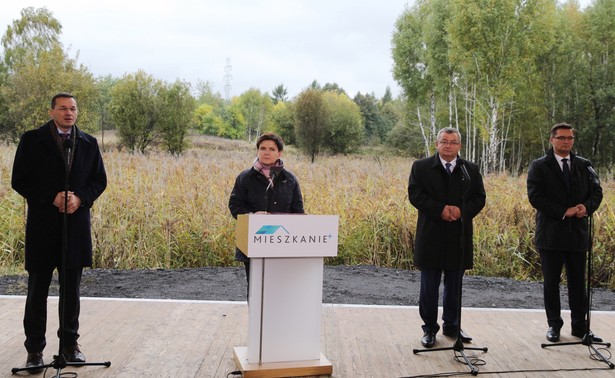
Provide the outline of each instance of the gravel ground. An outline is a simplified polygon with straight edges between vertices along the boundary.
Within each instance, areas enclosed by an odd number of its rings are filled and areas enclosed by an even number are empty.
[[[140,298],[235,301],[244,301],[246,297],[246,282],[243,267],[225,267],[223,268],[205,268],[170,270],[125,270],[85,269],[82,281],[82,297]],[[416,271],[401,270],[363,265],[365,266],[324,266],[323,302],[339,304],[393,305],[418,306],[420,273]],[[544,309],[542,297],[542,283],[490,277],[466,276],[463,281],[463,307],[537,309]],[[26,295],[27,276],[0,276],[0,295]],[[595,289],[592,292],[593,310],[615,311],[615,290]],[[567,310],[567,288],[562,287],[562,307]],[[57,282],[55,279],[50,290],[50,295],[57,295]]]

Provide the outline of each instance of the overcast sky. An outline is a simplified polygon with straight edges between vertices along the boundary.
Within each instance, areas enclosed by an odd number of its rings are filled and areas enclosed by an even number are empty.
[[[252,88],[271,93],[274,87],[282,83],[292,98],[316,80],[322,85],[329,82],[339,84],[352,97],[358,92],[373,93],[380,98],[388,85],[396,97],[400,91],[392,76],[391,39],[396,20],[413,0],[150,0],[146,1],[122,0],[95,1],[73,0],[13,0],[3,2],[0,14],[0,34],[4,36],[7,26],[20,17],[20,11],[28,6],[48,8],[63,26],[61,39],[71,58],[79,52],[79,62],[87,66],[95,76],[111,75],[118,77],[141,69],[157,78],[170,82],[180,79],[196,84],[198,80],[211,82],[214,90],[224,96],[225,66],[230,62],[231,97]],[[584,7],[591,0],[579,0]]]
[[[118,77],[141,69],[157,78],[170,82],[179,79],[195,83],[199,80],[211,82],[214,90],[224,95],[225,67],[229,58],[231,69],[231,97],[253,88],[270,93],[276,85],[283,84],[288,90],[289,96],[293,97],[316,80],[322,85],[328,82],[339,84],[351,97],[358,93],[374,93],[380,98],[388,85],[396,96],[400,91],[392,76],[391,39],[396,21],[411,0],[386,0],[372,1],[350,0],[183,0],[168,1],[156,0],[140,1],[14,0],[3,2],[0,17],[1,36],[14,20],[19,18],[21,9],[28,7],[47,7],[63,26],[61,41],[72,58],[79,51],[79,59],[96,77],[108,74]]]

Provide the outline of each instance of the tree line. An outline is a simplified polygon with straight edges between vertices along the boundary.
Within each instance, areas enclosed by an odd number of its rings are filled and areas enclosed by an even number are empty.
[[[484,172],[520,172],[547,148],[548,130],[554,123],[565,122],[572,124],[577,131],[575,149],[610,174],[615,157],[615,61],[612,57],[615,38],[615,0],[594,0],[590,6],[581,11],[577,0],[569,0],[561,5],[554,0],[417,0],[412,7],[408,7],[398,19],[393,37],[394,76],[406,94],[409,121],[392,131],[407,148],[423,148],[425,154],[431,151],[436,130],[444,125],[459,128],[464,136],[464,152],[469,158],[479,162]]]
[[[78,100],[80,110],[79,125],[85,130],[92,132],[108,130],[116,130],[121,148],[142,153],[158,145],[171,154],[181,154],[187,146],[187,135],[192,132],[232,139],[254,140],[264,131],[278,132],[288,144],[293,144],[304,150],[314,159],[321,153],[350,153],[367,144],[383,144],[394,124],[400,119],[403,112],[403,101],[393,99],[389,87],[381,100],[371,94],[357,93],[352,99],[337,83],[328,83],[322,86],[315,80],[293,99],[289,99],[286,88],[281,84],[271,90],[271,94],[252,88],[228,101],[224,100],[219,92],[214,92],[210,82],[200,81],[194,85],[180,80],[170,83],[160,80],[141,70],[117,78],[110,75],[96,77],[64,48],[60,40],[62,25],[47,8],[29,8],[21,10],[21,18],[10,24],[2,38],[2,60],[0,64],[0,138],[10,142],[17,142],[22,133],[45,122],[49,100],[58,90],[71,92]]]
[[[0,138],[15,143],[22,133],[45,122],[49,98],[59,90],[71,91],[79,101],[80,112],[79,125],[90,132],[116,129],[121,147],[131,152],[143,152],[160,146],[172,154],[180,154],[187,148],[187,134],[196,133],[252,141],[263,131],[276,131],[289,144],[299,146],[313,161],[321,153],[346,154],[372,147],[421,158],[434,152],[436,130],[446,126],[458,128],[464,137],[462,154],[480,164],[483,172],[523,173],[531,160],[543,154],[548,147],[548,130],[555,122],[569,122],[578,130],[575,149],[609,175],[615,159],[615,64],[610,49],[615,39],[615,0],[596,0],[582,11],[575,0],[560,4],[555,0],[417,0],[397,18],[391,41],[394,77],[402,89],[402,94],[394,99],[388,87],[382,99],[368,93],[351,96],[336,83],[321,84],[315,80],[292,99],[282,83],[268,92],[252,88],[229,100],[223,98],[208,81],[167,83],[141,70],[118,77],[106,76],[96,77],[63,47],[60,40],[62,25],[47,8],[25,8],[2,37],[2,59],[0,63]]]

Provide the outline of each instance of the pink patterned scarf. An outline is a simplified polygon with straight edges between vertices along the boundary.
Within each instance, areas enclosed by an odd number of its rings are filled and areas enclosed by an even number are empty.
[[[271,168],[272,166],[268,165],[263,164],[256,158],[253,165],[254,169],[263,174],[266,178],[270,179],[271,178],[270,171],[271,173]],[[283,168],[284,165],[282,160],[279,158],[273,166],[276,167]]]

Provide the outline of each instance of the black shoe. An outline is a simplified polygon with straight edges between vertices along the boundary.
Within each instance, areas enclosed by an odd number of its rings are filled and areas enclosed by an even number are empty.
[[[73,362],[84,363],[85,361],[85,357],[83,353],[79,350],[79,348],[78,343],[74,345],[62,348],[62,353],[67,362]]]
[[[586,333],[585,331],[575,330],[573,329],[571,333],[573,337],[574,336],[583,339],[584,339]],[[598,337],[595,335],[591,334],[592,340],[592,342],[603,342],[603,339]]]
[[[424,335],[421,340],[421,344],[426,348],[430,348],[434,346],[436,340],[436,336],[435,333],[427,332],[425,332]]]
[[[464,343],[470,343],[473,339],[467,335],[463,330],[460,330],[459,335],[460,340]],[[457,338],[458,335],[456,330],[449,331],[447,330],[443,330],[443,334],[448,337]]]
[[[43,370],[42,366],[44,365],[43,358],[43,353],[41,352],[28,352],[27,359],[25,367],[27,368],[29,373],[35,374]],[[37,370],[36,367],[40,367]]]
[[[549,327],[549,328],[546,334],[546,339],[551,342],[555,342],[559,341],[560,335],[560,330],[557,328],[553,327]]]

